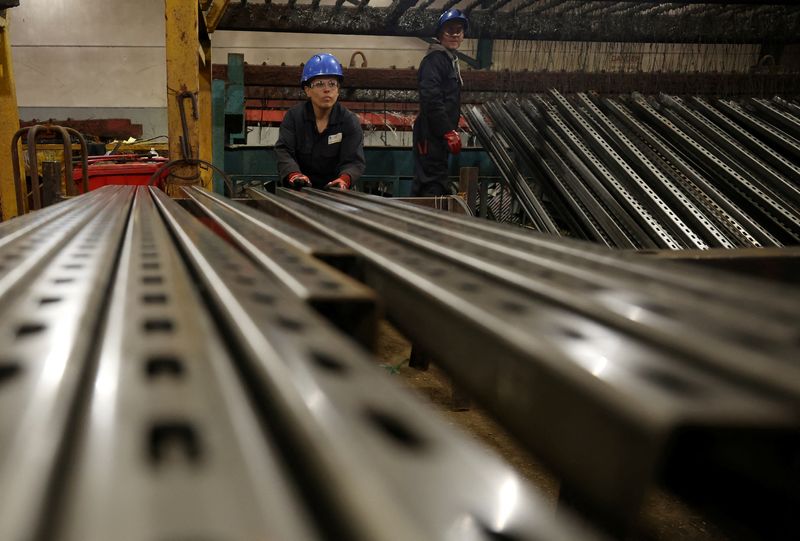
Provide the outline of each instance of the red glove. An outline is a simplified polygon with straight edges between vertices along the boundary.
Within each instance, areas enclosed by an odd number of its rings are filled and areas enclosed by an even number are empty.
[[[461,140],[459,134],[455,130],[451,130],[444,134],[444,138],[448,146],[448,148],[451,154],[459,154],[461,150]]]
[[[351,176],[345,173],[328,183],[325,187],[326,189],[335,188],[343,190],[349,189],[351,181]]]
[[[308,177],[299,172],[291,172],[287,178],[289,185],[293,188],[297,190],[301,189],[305,186],[311,186],[311,183]]]

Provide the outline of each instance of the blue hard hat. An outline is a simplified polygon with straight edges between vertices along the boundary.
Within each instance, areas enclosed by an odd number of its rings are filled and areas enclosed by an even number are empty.
[[[313,56],[308,60],[304,66],[301,78],[301,86],[306,86],[311,79],[321,76],[337,76],[340,80],[344,77],[341,65],[337,58],[331,54],[325,53],[321,53]]]
[[[450,21],[459,21],[463,23],[465,32],[468,30],[469,22],[466,14],[461,10],[453,8],[442,13],[437,23],[435,35],[438,36],[442,30],[443,26]]]

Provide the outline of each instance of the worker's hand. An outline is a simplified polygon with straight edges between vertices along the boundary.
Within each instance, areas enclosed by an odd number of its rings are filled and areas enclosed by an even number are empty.
[[[310,186],[312,185],[308,177],[299,172],[290,173],[287,179],[289,184],[293,189],[300,190],[305,186]]]
[[[325,188],[328,189],[335,188],[343,190],[349,189],[351,180],[349,174],[342,174],[337,178],[326,184]]]
[[[459,154],[461,150],[461,139],[459,135],[455,130],[451,130],[444,134],[444,138],[448,146],[448,148],[451,154]]]

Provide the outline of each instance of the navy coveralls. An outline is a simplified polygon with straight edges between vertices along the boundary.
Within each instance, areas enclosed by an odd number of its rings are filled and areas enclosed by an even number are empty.
[[[365,159],[363,149],[363,134],[358,117],[339,103],[334,104],[330,114],[328,126],[322,133],[318,133],[313,107],[309,100],[288,110],[280,127],[278,140],[274,147],[280,179],[285,183],[289,174],[293,172],[301,172],[309,178],[314,188],[321,188],[344,173],[349,175],[353,184],[363,174],[365,167]]]
[[[455,53],[448,50],[440,44],[436,43],[431,45],[420,65],[418,73],[420,110],[413,127],[414,183],[413,193],[418,196],[448,195],[448,147],[443,137],[446,132],[457,129],[460,116],[460,96],[462,83]]]

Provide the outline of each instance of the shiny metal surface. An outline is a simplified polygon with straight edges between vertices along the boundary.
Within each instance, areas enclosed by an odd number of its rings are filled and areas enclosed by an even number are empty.
[[[4,245],[0,254],[5,264],[0,283],[1,307],[0,341],[3,345],[0,365],[0,485],[0,539],[12,541],[34,539],[40,535],[48,496],[59,472],[58,466],[69,431],[70,417],[79,400],[81,381],[89,367],[95,334],[100,324],[106,289],[111,277],[132,194],[130,189],[107,188],[87,197],[84,205],[70,205],[66,212]]]
[[[507,535],[523,538],[579,539],[585,534],[553,521],[540,502],[510,470],[447,428],[370,366],[361,350],[335,333],[332,328],[282,288],[266,289],[259,268],[203,227],[169,198],[156,193],[156,202],[206,289],[226,331],[241,346],[239,362],[243,363],[263,416],[280,426],[281,437],[302,466],[322,504],[337,516],[341,539],[476,539]]]
[[[184,192],[209,216],[240,249],[267,271],[280,283],[296,296],[314,308],[342,330],[353,336],[370,349],[374,343],[378,308],[374,293],[353,279],[323,263],[299,247],[302,241],[311,237],[307,232],[225,198],[199,188],[184,188]],[[324,244],[319,239],[314,244]]]
[[[366,279],[386,301],[389,316],[417,343],[422,344],[447,371],[514,433],[558,472],[566,485],[614,520],[624,522],[626,512],[640,504],[644,488],[671,459],[664,445],[690,427],[689,433],[711,433],[723,427],[741,435],[736,448],[747,450],[750,427],[761,426],[769,433],[789,434],[796,429],[799,399],[796,332],[798,291],[786,305],[786,291],[757,288],[762,311],[769,314],[776,350],[752,331],[742,341],[730,339],[748,331],[738,314],[755,323],[742,308],[729,318],[724,313],[732,307],[707,294],[700,300],[689,291],[674,291],[682,279],[682,270],[619,260],[614,253],[584,244],[516,233],[546,247],[548,242],[565,248],[542,258],[533,250],[526,254],[506,249],[514,234],[495,233],[498,243],[473,238],[484,227],[492,233],[501,228],[479,225],[461,231],[441,226],[469,221],[439,213],[429,228],[420,216],[434,213],[400,204],[385,216],[383,201],[371,209],[362,196],[279,190],[279,197],[263,195],[275,206],[357,250],[367,262]],[[630,266],[638,284],[623,286],[633,275],[616,280],[604,258],[617,261],[617,268]],[[648,272],[657,277],[671,275],[671,288],[646,278]],[[742,287],[745,283],[734,280],[720,289]],[[791,317],[780,321],[775,313]]]

